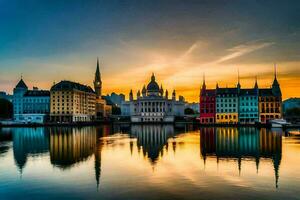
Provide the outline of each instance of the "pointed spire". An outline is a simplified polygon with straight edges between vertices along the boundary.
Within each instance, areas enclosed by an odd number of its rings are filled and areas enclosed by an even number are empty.
[[[96,72],[96,76],[99,76],[96,78],[100,77],[100,72],[99,63],[99,59],[97,56],[97,61]]]
[[[133,99],[133,92],[131,88],[129,95],[129,100],[132,101]]]
[[[276,81],[277,77],[277,67],[275,62],[274,64],[274,78]]]
[[[254,88],[258,89],[256,88],[258,88],[257,76],[255,76],[255,83]]]
[[[238,69],[238,83],[240,83],[240,79],[239,68]]]
[[[237,87],[239,91],[241,87],[240,81],[239,68],[238,69],[238,80]]]
[[[205,90],[206,88],[205,77],[205,73],[203,73],[203,80],[202,89]]]
[[[155,81],[155,77],[154,73],[152,73],[151,80],[151,81]]]
[[[102,95],[102,84],[100,71],[99,66],[99,59],[97,56],[97,63],[95,75],[94,82],[94,87],[96,94],[97,98],[100,98]]]

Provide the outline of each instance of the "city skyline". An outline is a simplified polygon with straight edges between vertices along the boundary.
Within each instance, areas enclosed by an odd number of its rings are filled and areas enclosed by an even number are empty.
[[[243,2],[233,1],[229,4],[225,1],[201,1],[197,2],[165,1],[138,2],[126,1],[94,1],[84,2],[78,1],[71,4],[57,1],[45,2],[40,2],[2,1],[0,5],[0,15],[3,20],[0,24],[3,28],[0,33],[1,38],[0,57],[0,89],[11,93],[22,74],[29,87],[36,86],[47,90],[56,82],[63,80],[70,80],[92,86],[97,56],[100,60],[100,68],[103,84],[103,94],[114,92],[125,94],[127,99],[130,89],[137,91],[149,81],[149,74],[154,73],[166,89],[171,90],[176,89],[177,94],[182,95],[190,102],[199,100],[200,85],[202,84],[202,74],[205,73],[207,88],[215,88],[216,82],[223,87],[231,87],[236,85],[238,68],[240,72],[240,80],[242,88],[252,88],[257,75],[259,88],[271,86],[274,72],[273,67],[275,62],[278,67],[278,79],[282,90],[283,100],[292,97],[299,97],[300,79],[299,37],[300,25],[298,20],[300,3],[294,1],[291,7],[288,2],[274,1],[247,1]]]

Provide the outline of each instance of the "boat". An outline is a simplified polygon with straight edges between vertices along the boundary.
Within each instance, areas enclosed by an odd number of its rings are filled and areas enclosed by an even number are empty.
[[[292,124],[288,122],[284,119],[272,119],[274,120],[270,120],[269,123],[270,123],[272,128],[282,128],[284,126]]]

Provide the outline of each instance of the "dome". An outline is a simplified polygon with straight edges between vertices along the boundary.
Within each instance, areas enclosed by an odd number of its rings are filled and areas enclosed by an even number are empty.
[[[147,91],[154,92],[159,92],[160,91],[159,86],[155,80],[155,77],[153,73],[151,79],[151,80],[149,84],[147,86]]]

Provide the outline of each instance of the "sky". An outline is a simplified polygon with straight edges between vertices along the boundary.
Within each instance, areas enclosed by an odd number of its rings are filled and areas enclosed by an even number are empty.
[[[294,0],[279,1],[273,0],[164,0],[157,1],[135,0],[128,1],[124,0],[97,0],[93,1],[65,0],[29,0],[25,1],[7,0],[0,0],[0,90],[11,93],[22,75],[24,80],[29,87],[37,86],[42,89],[49,89],[53,84],[63,80],[69,80],[92,86],[96,67],[96,61],[99,56],[104,94],[113,92],[124,93],[127,97],[131,88],[135,93],[149,82],[152,72],[156,75],[157,82],[170,91],[175,89],[178,95],[183,95],[189,102],[198,101],[200,87],[205,73],[206,84],[208,88],[215,88],[217,82],[220,87],[234,87],[237,82],[237,75],[239,70],[242,88],[253,87],[256,75],[259,87],[268,87],[272,84],[274,72],[274,62],[277,66],[278,78],[284,99],[291,97],[300,97],[300,1]]]

